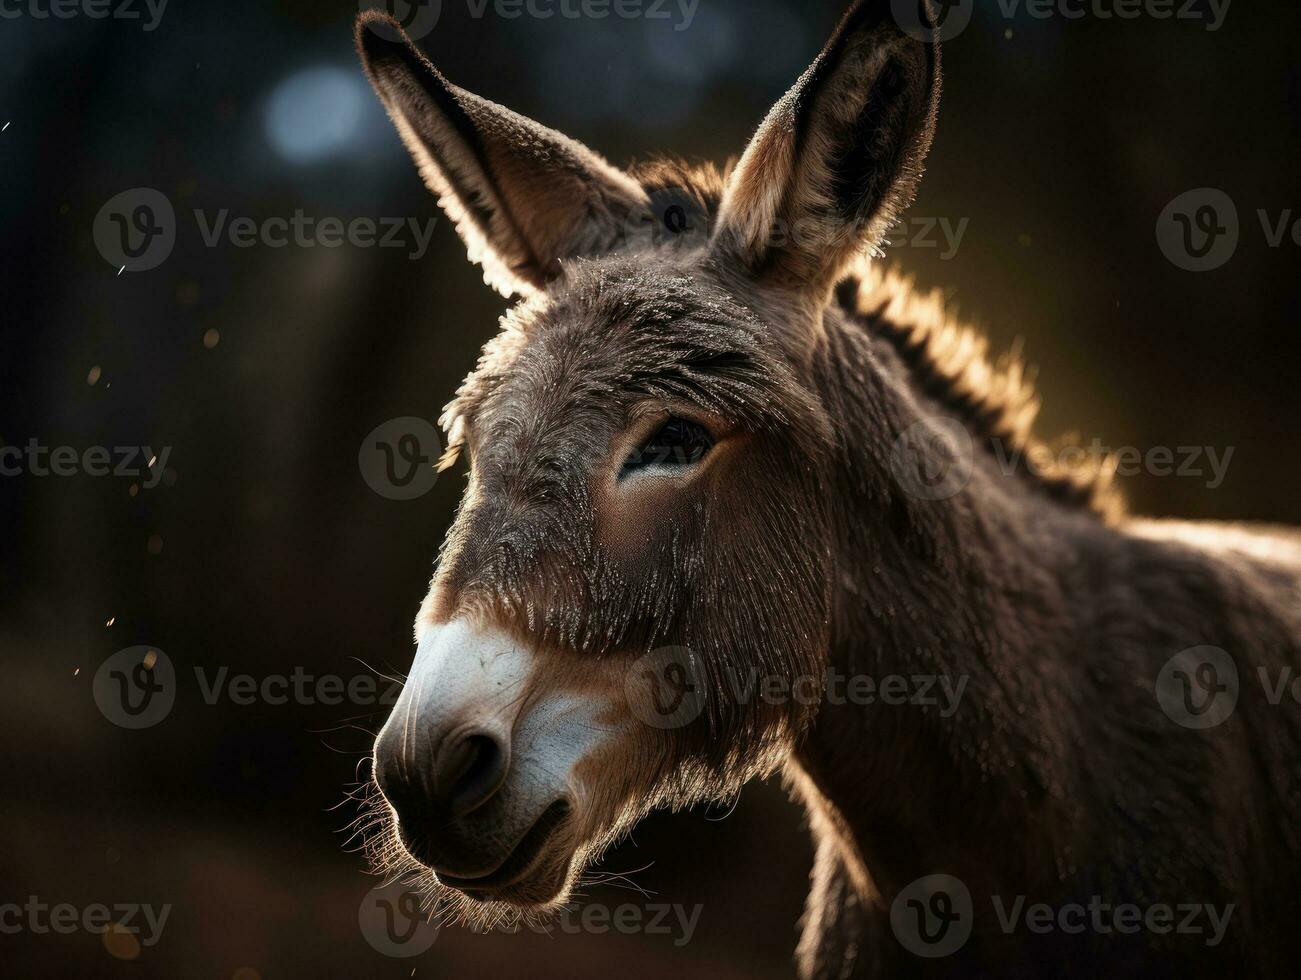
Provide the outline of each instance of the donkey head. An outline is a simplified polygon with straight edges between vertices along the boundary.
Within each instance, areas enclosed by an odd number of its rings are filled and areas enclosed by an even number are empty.
[[[820,678],[828,655],[833,570],[828,488],[837,435],[812,369],[832,288],[858,253],[874,247],[912,194],[932,135],[939,84],[938,49],[899,30],[883,0],[854,5],[823,53],[772,111],[729,176],[659,165],[624,173],[571,139],[450,84],[385,16],[363,15],[356,35],[366,70],[411,154],[491,283],[521,297],[446,411],[449,458],[468,457],[468,488],[416,624],[417,652],[406,686],[374,748],[385,833],[376,851],[391,871],[411,873],[470,917],[546,908],[564,900],[585,864],[649,808],[732,796],[746,779],[774,770],[812,719],[814,698],[734,697],[733,678]]]

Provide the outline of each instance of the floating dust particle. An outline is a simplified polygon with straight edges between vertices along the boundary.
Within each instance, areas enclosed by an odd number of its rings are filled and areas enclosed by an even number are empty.
[[[215,348],[220,343],[220,332],[215,328],[210,328],[203,334],[202,343],[205,348],[210,350]]]
[[[106,621],[105,627],[112,627],[115,622],[115,616]]]
[[[142,663],[145,668],[151,670],[157,661],[157,652],[153,650],[149,650],[143,658]]]
[[[109,954],[119,959],[126,960],[133,960],[138,958],[140,954],[140,944],[136,936],[119,923],[113,923],[105,929],[102,935],[104,945]]]
[[[157,461],[157,456],[155,455],[150,458],[150,459],[147,465],[148,468],[152,469]]]
[[[134,497],[139,493],[139,488],[138,484],[132,483],[128,489],[129,496]]]
[[[159,555],[163,549],[163,540],[160,535],[154,534],[149,537],[147,544],[147,549],[149,554],[155,556]]]
[[[185,280],[178,285],[176,291],[176,296],[177,300],[181,305],[188,306],[193,306],[198,302],[200,293],[198,283],[192,280]]]
[[[1005,40],[1011,40],[1014,34],[1013,29],[1009,27],[1010,28],[1005,29],[1004,36]]]
[[[1033,242],[1032,236],[1028,233],[1022,233],[1018,235],[1018,243],[1023,247],[1028,248],[1032,246]]]
[[[94,386],[99,381],[103,371],[99,365],[94,365],[89,371],[87,375],[87,385]]]
[[[74,677],[79,675],[80,670],[79,666],[78,668],[74,669]]]
[[[110,847],[106,848],[105,857],[109,864],[117,864],[121,858],[121,852],[115,847]]]

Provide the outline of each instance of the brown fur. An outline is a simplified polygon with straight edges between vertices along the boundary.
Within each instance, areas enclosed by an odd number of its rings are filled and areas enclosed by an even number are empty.
[[[468,455],[470,484],[419,619],[421,629],[462,617],[511,633],[540,663],[525,701],[561,690],[616,702],[603,721],[620,734],[585,766],[585,793],[562,832],[568,861],[485,907],[448,894],[397,845],[386,808],[378,807],[379,857],[480,923],[541,908],[568,893],[585,864],[650,808],[732,797],[746,780],[780,768],[807,809],[819,849],[798,958],[805,977],[1288,975],[1298,906],[1301,725],[1294,710],[1267,704],[1253,671],[1301,666],[1301,552],[1295,533],[1166,524],[1125,519],[1103,472],[1007,475],[989,447],[1030,448],[1036,400],[1017,361],[990,364],[983,344],[896,277],[862,261],[914,187],[936,114],[939,53],[892,30],[879,0],[856,3],[823,55],[772,114],[737,167],[727,173],[662,161],[629,172],[646,202],[619,216],[603,204],[621,180],[592,165],[594,188],[519,177],[518,167],[482,162],[460,176],[490,203],[466,238],[519,259],[518,226],[499,222],[505,200],[586,217],[540,251],[506,264],[529,298],[511,311],[445,414],[451,455]],[[989,910],[991,896],[1035,902],[1235,903],[1231,927],[1219,947],[1181,935],[1003,935]],[[966,700],[950,718],[928,709],[735,698],[738,676],[822,677],[839,675],[967,678]],[[1237,657],[1243,686],[1236,714],[1212,731],[1183,730],[1160,711],[1152,687],[1163,664],[1182,649],[1209,643]],[[890,932],[890,904],[911,881],[936,872],[960,877],[981,911],[963,948],[945,959],[917,959]],[[445,95],[446,80],[370,37],[358,34],[372,76],[418,161],[442,160],[446,121],[419,122]],[[698,721],[667,732],[624,724],[644,692],[625,682],[632,662],[668,644],[690,648],[709,697]],[[891,463],[902,437],[920,422],[956,416],[978,446],[965,487],[939,500],[907,493]],[[670,413],[706,424],[718,442],[701,463],[680,475],[622,483],[620,460]],[[803,220],[834,234],[817,245],[764,237],[773,220]],[[660,234],[666,193],[699,235]],[[649,239],[622,234],[644,218],[657,227]],[[436,162],[429,183],[445,191],[449,181]]]

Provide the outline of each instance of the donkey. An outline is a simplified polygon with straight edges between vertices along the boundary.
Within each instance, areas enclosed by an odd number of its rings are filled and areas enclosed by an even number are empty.
[[[807,812],[817,851],[796,959],[803,977],[1282,975],[1295,967],[1301,840],[1301,709],[1279,697],[1301,658],[1301,534],[1282,529],[1140,520],[1125,515],[1106,466],[1010,467],[999,461],[1043,447],[1030,430],[1038,402],[1017,361],[991,361],[981,340],[872,259],[915,191],[934,131],[942,75],[935,31],[902,28],[885,0],[854,3],[819,56],[768,116],[741,157],[725,170],[660,161],[620,170],[577,142],[449,83],[385,15],[363,14],[355,32],[364,68],[416,164],[492,285],[519,299],[444,413],[448,465],[468,459],[468,487],[415,623],[416,655],[402,693],[374,745],[371,853],[382,870],[423,887],[431,911],[485,926],[555,912],[603,850],[651,809],[733,799],[747,780],[780,772]],[[954,710],[921,695],[926,687],[962,692]]]

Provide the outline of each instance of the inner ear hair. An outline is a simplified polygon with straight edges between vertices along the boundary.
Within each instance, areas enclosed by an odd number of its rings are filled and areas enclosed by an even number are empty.
[[[450,83],[416,48],[394,18],[379,11],[365,11],[356,21],[357,46],[367,74],[425,181],[456,226],[473,261],[483,264],[486,280],[506,295],[534,293],[560,274],[563,260],[603,254],[616,248],[630,223],[648,208],[648,197],[639,183],[577,141]]]
[[[940,89],[939,45],[932,37],[913,37],[894,20],[889,0],[859,0],[848,12],[825,48],[796,84],[771,110],[738,164],[726,189],[713,247],[754,276],[784,287],[815,291],[823,298],[857,254],[878,248],[888,230],[913,198],[933,136]]]

